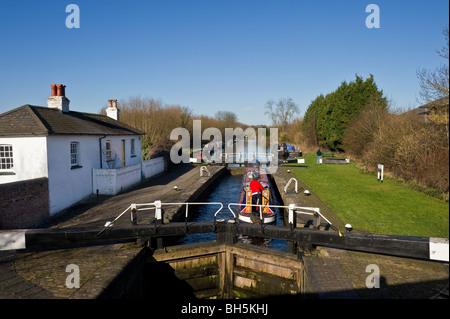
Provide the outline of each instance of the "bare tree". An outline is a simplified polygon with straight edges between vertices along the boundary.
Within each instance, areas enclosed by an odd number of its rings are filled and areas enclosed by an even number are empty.
[[[226,125],[231,128],[232,127],[236,124],[238,119],[236,114],[230,111],[219,111],[215,113],[215,118],[219,120],[219,121],[223,121],[225,124]]]
[[[435,114],[443,117],[445,122],[446,127],[447,139],[449,136],[449,131],[448,127],[449,123],[449,68],[448,64],[443,64],[433,70],[421,69],[417,70],[417,76],[421,87],[420,96],[429,104]],[[437,50],[438,55],[448,61],[449,57],[449,30],[447,25],[443,32],[446,44],[442,46],[441,50]]]
[[[299,112],[298,106],[295,104],[291,98],[280,98],[277,103],[271,99],[266,102],[265,107],[266,111],[265,114],[269,116],[271,120],[273,125],[281,128],[283,132],[289,123],[290,124],[293,119],[295,114]]]

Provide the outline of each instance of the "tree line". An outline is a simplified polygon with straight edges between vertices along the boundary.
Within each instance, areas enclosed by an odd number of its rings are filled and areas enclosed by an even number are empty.
[[[447,104],[447,113],[443,112],[438,118],[420,113],[425,112],[429,108],[422,108],[406,111],[394,110],[382,91],[378,89],[372,75],[366,81],[356,75],[356,80],[349,83],[343,82],[337,90],[325,96],[320,94],[309,106],[301,123],[296,126],[300,128],[305,143],[311,148],[323,148],[339,152],[345,152],[346,156],[357,160],[358,166],[368,172],[376,172],[378,164],[384,164],[386,173],[398,178],[414,181],[420,185],[437,190],[448,199],[449,185],[449,146],[447,121],[442,119],[448,115],[448,95],[439,101],[437,105]]]
[[[213,116],[199,115],[195,115],[190,107],[173,104],[167,104],[158,99],[137,96],[118,100],[118,106],[120,110],[120,121],[137,129],[146,133],[142,137],[142,159],[146,160],[162,151],[170,151],[171,147],[176,141],[170,140],[170,134],[172,130],[179,127],[187,129],[190,133],[191,139],[193,136],[193,120],[201,120],[202,130],[209,127],[214,127],[219,129],[224,137],[225,135],[225,128],[232,128],[241,127],[243,130],[249,126],[239,122],[237,116],[233,112],[227,111],[219,111]],[[101,109],[101,113],[106,114],[105,109]]]
[[[382,92],[377,86],[372,75],[365,80],[356,75],[356,80],[349,83],[344,82],[333,92],[326,95],[321,94],[311,102],[301,123],[292,123],[300,130],[305,144],[310,148],[324,148],[340,152],[345,152],[347,156],[357,159],[358,165],[366,171],[375,172],[378,164],[383,164],[387,173],[399,178],[414,181],[419,185],[437,190],[448,199],[449,187],[449,96],[448,85],[449,81],[448,64],[442,64],[434,70],[419,69],[417,73],[423,105],[413,110],[405,111],[394,110]],[[443,31],[446,43],[437,53],[448,62],[448,27]]]

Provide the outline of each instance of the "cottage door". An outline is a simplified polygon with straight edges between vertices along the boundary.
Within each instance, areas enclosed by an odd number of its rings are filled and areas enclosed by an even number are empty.
[[[125,167],[126,165],[126,161],[125,156],[126,158],[125,153],[126,155],[125,150],[125,140],[122,140],[122,167]]]

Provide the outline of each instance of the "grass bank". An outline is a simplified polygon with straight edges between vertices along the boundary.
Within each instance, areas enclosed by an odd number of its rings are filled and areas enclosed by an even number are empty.
[[[408,187],[403,182],[390,178],[385,178],[383,183],[378,182],[376,175],[364,173],[352,163],[346,165],[332,164],[316,164],[316,157],[314,153],[306,157],[305,167],[297,168],[293,164],[291,171],[305,184],[345,223],[349,223],[356,229],[373,233],[449,238],[449,203]]]

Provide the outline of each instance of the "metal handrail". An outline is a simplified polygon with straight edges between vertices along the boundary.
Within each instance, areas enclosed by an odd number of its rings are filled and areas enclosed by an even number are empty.
[[[131,210],[131,219],[133,222],[133,210],[139,211],[156,209],[156,219],[162,219],[161,211],[158,211],[162,205],[186,205],[185,216],[187,221],[189,205],[220,205],[220,207],[214,214],[214,219],[223,208],[223,204],[219,202],[185,202],[165,203],[158,201],[154,201],[156,202],[137,204],[132,204],[127,208],[112,221],[105,222],[105,228],[113,226],[115,221],[122,217],[127,211]],[[235,219],[236,215],[232,212]],[[151,207],[143,207],[145,206],[153,206]]]
[[[131,220],[133,223],[134,219],[133,214],[138,211],[156,209],[155,216],[157,220],[161,220],[162,218],[161,206],[176,205],[186,205],[185,215],[187,224],[189,205],[219,205],[220,207],[214,214],[214,221],[216,221],[216,216],[223,208],[223,204],[219,202],[184,202],[164,203],[160,201],[156,201],[151,203],[136,204],[132,204],[114,219],[113,221],[109,221],[105,223],[104,228],[99,234],[103,232],[107,228],[113,226],[115,221],[116,221],[121,217],[129,210],[131,210]],[[314,207],[304,207],[291,204],[289,206],[277,205],[248,204],[237,203],[228,203],[228,209],[236,221],[236,215],[231,207],[232,206],[243,206],[277,208],[281,208],[288,209],[289,212],[288,217],[288,221],[292,228],[294,225],[294,213],[312,215],[317,214],[325,220],[331,226],[333,226],[331,222],[320,213],[320,208]],[[260,208],[260,217],[263,221],[263,210]],[[298,210],[302,210],[313,211],[311,212],[304,212]],[[152,206],[150,207],[143,207],[145,206]]]
[[[212,175],[211,174],[207,168],[206,166],[201,166],[200,169],[200,177],[203,177],[203,172],[205,172],[205,170],[208,175],[208,177]]]
[[[320,208],[316,207],[309,207],[297,206],[294,204],[287,206],[275,205],[247,204],[229,203],[228,205],[228,209],[234,214],[230,206],[244,206],[259,207],[280,208],[284,208],[289,210],[289,223],[293,225],[293,215],[294,211],[296,213],[310,215],[318,214],[321,217],[331,226],[333,225],[327,218],[320,213]],[[315,213],[305,212],[299,211],[299,209],[302,210],[309,210],[314,212]],[[260,217],[262,220],[262,210],[260,210]]]
[[[257,160],[257,158],[260,162],[262,157],[264,159],[268,161],[269,161],[269,158],[275,157],[275,153],[263,153],[249,152],[229,153],[222,152],[220,155],[223,159],[227,160],[229,156],[230,157],[239,157],[239,160],[245,160],[246,156],[247,158],[248,159]]]
[[[154,205],[152,206],[155,206],[148,209],[153,209],[158,208],[159,205],[167,205],[165,206],[172,205],[186,205],[186,211],[185,216],[187,219],[188,215],[188,209],[189,205],[220,205],[220,208],[215,212],[214,216],[216,216],[223,208],[223,204],[219,202],[183,202],[165,203],[158,201],[156,201],[152,203],[136,204],[134,205],[139,206]],[[234,217],[236,216],[233,213]],[[140,209],[138,210],[142,210],[144,209]]]
[[[287,193],[287,189],[291,183],[293,179],[295,182],[295,193],[298,193],[298,183],[297,179],[293,177],[294,178],[291,178],[285,186],[284,189],[284,193]]]
[[[270,205],[254,204],[243,204],[233,203],[229,203],[228,205],[228,209],[233,213],[234,216],[234,213],[230,206],[242,206],[261,207],[278,208],[283,208],[287,206]],[[260,209],[260,217],[262,220],[262,209]]]

